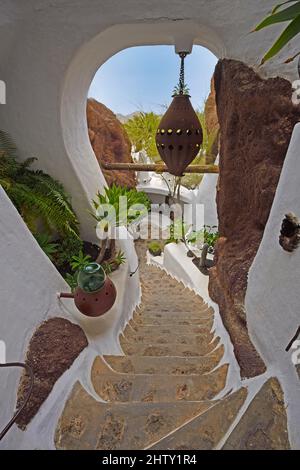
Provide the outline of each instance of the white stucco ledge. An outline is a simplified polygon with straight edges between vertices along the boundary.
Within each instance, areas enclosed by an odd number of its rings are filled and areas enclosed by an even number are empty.
[[[282,221],[286,213],[293,212],[300,218],[299,178],[300,170],[299,150],[300,146],[300,124],[296,124],[284,163],[277,189],[270,214],[259,249],[249,272],[245,304],[249,331],[253,343],[264,360],[269,370],[280,379],[284,392],[288,418],[290,440],[293,448],[300,449],[300,382],[291,358],[292,350],[288,353],[284,350],[294,335],[300,323],[300,291],[299,287],[300,273],[300,248],[290,254],[283,250],[279,243],[279,236]]]
[[[163,198],[169,195],[169,189],[166,183],[160,176],[152,172],[148,175],[151,177],[150,181],[146,181],[144,184],[140,182],[137,186],[137,190],[146,192],[152,200],[154,195],[163,197]],[[187,203],[193,203],[195,196],[195,191],[188,189],[181,185],[180,190],[180,198],[182,202]]]
[[[204,208],[204,222],[206,226],[218,226],[218,219],[216,199],[217,191],[217,186],[219,175],[217,174],[205,174],[198,188],[195,192],[195,202],[198,204],[203,204]],[[219,157],[217,157],[215,164],[219,164]]]

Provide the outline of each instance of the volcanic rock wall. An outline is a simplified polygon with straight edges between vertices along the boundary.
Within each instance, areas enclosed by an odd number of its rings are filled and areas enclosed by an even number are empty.
[[[208,131],[208,133],[212,133],[214,130],[219,129],[218,114],[217,116],[216,98],[215,87],[214,76],[211,80],[210,92],[205,103],[205,110],[204,108],[206,126]]]
[[[211,298],[219,304],[221,316],[234,344],[235,353],[240,365],[242,375],[248,377],[257,375],[265,371],[265,366],[248,337],[246,313],[244,306],[248,272],[259,246],[269,214],[294,125],[300,120],[300,108],[293,105],[291,100],[292,90],[290,82],[280,78],[262,79],[250,68],[241,62],[224,59],[217,64],[214,77],[215,81],[217,109],[221,131],[220,154],[220,171],[217,192],[217,203],[220,238],[217,245],[215,258],[216,266],[210,270],[209,290]]]
[[[94,99],[88,99],[87,104],[87,115],[88,129],[90,141],[99,164],[103,162],[109,163],[113,162],[128,163],[132,162],[131,155],[131,144],[127,135],[122,125],[116,117],[114,113],[105,106]],[[114,171],[102,170],[108,185],[116,184],[132,188],[136,186],[135,172],[125,171]]]
[[[211,150],[211,155],[206,155],[206,164],[212,164],[214,163],[219,150],[218,146],[219,142],[219,125],[217,112],[216,101],[215,85],[213,76],[211,82],[210,92],[205,103],[204,113],[205,115],[205,122],[208,134],[214,133],[216,138]]]

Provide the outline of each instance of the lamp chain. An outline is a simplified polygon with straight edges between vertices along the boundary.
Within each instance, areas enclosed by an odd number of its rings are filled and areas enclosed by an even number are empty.
[[[182,95],[184,94],[185,83],[184,74],[184,60],[187,54],[185,52],[181,52],[179,55],[181,59],[180,73],[179,80],[179,94]]]

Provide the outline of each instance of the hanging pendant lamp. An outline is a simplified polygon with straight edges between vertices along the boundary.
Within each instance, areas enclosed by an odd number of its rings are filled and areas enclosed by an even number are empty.
[[[170,105],[162,119],[157,130],[156,137],[156,141],[157,149],[169,172],[176,176],[182,176],[187,166],[192,162],[199,152],[203,139],[203,134],[200,122],[190,102],[190,95],[186,93],[186,88],[184,80],[184,60],[187,54],[183,52],[179,54],[181,59],[181,63],[179,83]]]

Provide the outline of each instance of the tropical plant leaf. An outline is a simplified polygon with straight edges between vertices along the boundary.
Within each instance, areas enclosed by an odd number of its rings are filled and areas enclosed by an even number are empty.
[[[97,216],[97,211],[102,205],[106,205],[108,204],[114,208],[116,217],[116,224],[121,225],[125,224],[126,219],[129,223],[138,218],[142,214],[138,214],[138,211],[133,211],[129,209],[133,207],[144,206],[149,211],[151,203],[146,193],[132,189],[128,189],[114,184],[110,187],[105,187],[105,195],[98,193],[95,200],[93,200],[93,204],[95,211],[94,217],[98,222],[108,218],[105,215],[101,216]],[[126,197],[128,206],[120,207],[120,197]]]
[[[80,270],[87,266],[91,261],[91,256],[89,255],[84,255],[83,251],[82,252],[81,250],[77,256],[73,256],[71,260],[70,265],[73,271],[75,272]]]
[[[60,183],[44,172],[31,170],[30,167],[35,158],[30,158],[20,163],[17,158],[17,150],[13,141],[7,133],[0,131],[0,183],[16,207],[31,230],[35,228],[37,220],[41,220],[46,227],[63,236],[73,237],[78,238],[79,231],[77,218],[72,208],[69,197]]]
[[[291,22],[279,37],[263,58],[261,62],[261,66],[262,65],[267,61],[273,57],[292,39],[300,32],[300,15],[299,15]]]
[[[53,258],[52,255],[57,252],[58,246],[58,244],[51,241],[51,237],[47,234],[42,233],[40,234],[35,234],[35,237],[37,241],[44,253],[50,258],[51,262]]]
[[[300,16],[300,2],[297,2],[297,3],[289,7],[284,10],[274,14],[274,13],[267,17],[260,23],[255,27],[254,31],[258,31],[268,26],[276,24],[277,23],[284,22],[295,19],[299,14]]]
[[[125,253],[123,251],[119,250],[114,259],[114,262],[119,266],[125,263],[126,261]]]
[[[78,284],[77,277],[77,273],[72,274],[68,273],[65,278],[66,282],[68,283],[70,287],[72,292],[77,288]]]
[[[135,115],[124,124],[124,127],[127,133],[132,144],[137,152],[143,150],[145,150],[148,156],[156,160],[159,159],[158,153],[155,140],[157,129],[162,116],[156,114],[152,112],[144,113],[146,112],[140,112]]]
[[[280,8],[288,3],[297,2],[299,2],[300,0],[286,0],[286,1],[275,6],[272,11],[272,14],[275,14]]]
[[[185,95],[189,95],[190,91],[189,87],[185,84],[184,85],[181,91],[181,87],[180,84],[179,83],[174,87],[173,91],[172,96],[177,96],[181,94]]]

